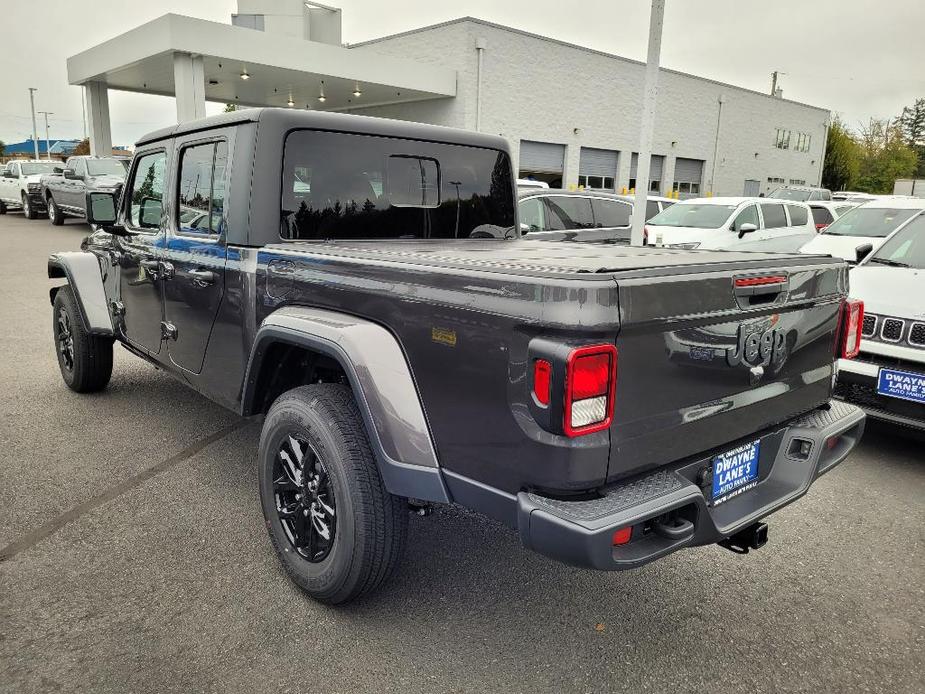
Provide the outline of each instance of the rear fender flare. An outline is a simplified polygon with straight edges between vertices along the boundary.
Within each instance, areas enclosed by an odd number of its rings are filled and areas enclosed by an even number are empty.
[[[449,503],[450,496],[445,485],[423,408],[405,356],[397,340],[388,330],[373,322],[338,312],[304,307],[283,307],[265,319],[256,334],[245,377],[241,411],[243,416],[252,416],[257,408],[259,382],[264,358],[274,344],[290,344],[321,353],[336,360],[346,375],[357,401],[386,490],[393,494],[428,501]]]
[[[83,324],[89,334],[112,337],[114,333],[113,327],[103,283],[99,260],[93,253],[82,251],[55,253],[48,258],[48,278],[66,278],[75,296]],[[49,291],[52,304],[60,287],[54,287]]]

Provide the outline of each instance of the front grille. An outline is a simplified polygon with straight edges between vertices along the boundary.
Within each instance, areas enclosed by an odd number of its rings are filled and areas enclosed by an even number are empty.
[[[893,342],[897,342],[901,339],[904,326],[904,321],[892,318],[888,318],[883,321],[883,324],[881,330],[881,337],[884,341]]]
[[[862,336],[867,337],[873,336],[876,332],[876,328],[878,320],[876,315],[868,314],[863,317]]]
[[[908,342],[912,345],[921,347],[925,347],[925,323],[914,323],[911,328],[908,339]]]

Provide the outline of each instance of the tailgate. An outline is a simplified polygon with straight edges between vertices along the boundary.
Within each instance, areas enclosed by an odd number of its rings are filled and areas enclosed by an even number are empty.
[[[617,340],[618,373],[608,479],[615,479],[725,446],[829,401],[833,383],[835,341],[841,304],[847,284],[846,264],[822,259],[790,265],[784,258],[780,267],[751,269],[745,264],[724,264],[722,270],[684,274],[684,268],[655,277],[614,275],[619,288],[621,327]]]

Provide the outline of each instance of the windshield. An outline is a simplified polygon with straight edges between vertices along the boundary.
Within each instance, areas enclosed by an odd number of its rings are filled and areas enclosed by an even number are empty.
[[[883,244],[870,259],[868,263],[925,269],[925,215],[920,214],[917,218],[912,221]]]
[[[86,162],[89,176],[97,176],[107,174],[120,177],[126,176],[126,168],[120,160],[112,159],[88,159]]]
[[[785,189],[781,188],[774,191],[767,197],[778,199],[783,199],[795,201],[809,201],[812,191],[795,189]]]
[[[38,163],[21,163],[21,171],[23,175],[46,174],[54,173],[54,168],[64,166],[61,162],[42,162]]]
[[[822,233],[830,235],[861,237],[883,238],[889,235],[914,215],[918,214],[921,210],[877,207],[858,207],[849,211],[826,228]]]
[[[681,202],[667,208],[649,220],[652,225],[709,229],[716,229],[723,226],[738,206],[732,205],[706,204],[689,204]]]

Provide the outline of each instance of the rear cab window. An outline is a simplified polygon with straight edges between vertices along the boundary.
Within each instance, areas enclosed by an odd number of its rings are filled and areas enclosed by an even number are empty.
[[[286,137],[282,180],[280,236],[285,240],[344,240],[503,238],[516,234],[511,165],[506,153],[492,149],[358,134],[295,130]]]

